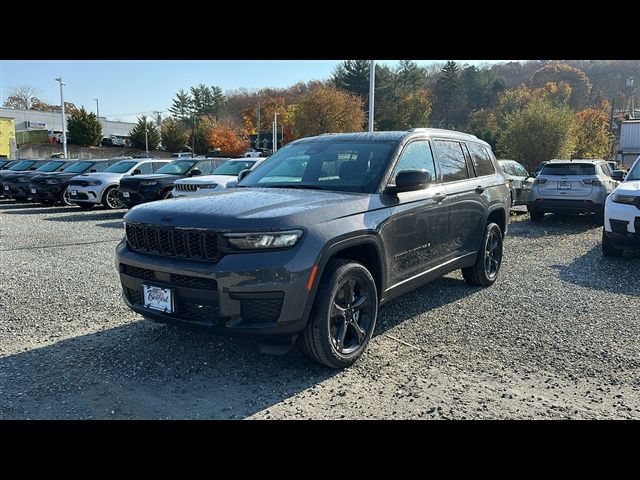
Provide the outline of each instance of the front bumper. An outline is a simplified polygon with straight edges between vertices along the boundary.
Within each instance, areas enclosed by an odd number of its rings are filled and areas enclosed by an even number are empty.
[[[53,185],[45,184],[29,184],[29,194],[31,198],[39,202],[44,201],[56,201],[60,199],[60,195],[64,186],[63,184],[57,184]],[[33,193],[33,189],[35,189],[35,193]]]
[[[307,286],[313,266],[319,253],[303,243],[289,250],[254,253],[228,254],[215,263],[189,260],[139,253],[129,250],[124,239],[116,250],[116,261],[120,276],[124,300],[131,309],[151,320],[205,330],[222,335],[260,336],[276,339],[295,336],[305,327],[308,310],[309,293]],[[174,313],[166,313],[144,307],[143,288],[145,284],[172,289]]]
[[[20,182],[5,182],[3,186],[4,196],[10,198],[30,198],[31,196],[28,183]]]
[[[87,203],[97,204],[101,203],[102,198],[102,194],[104,190],[105,186],[104,185],[92,186],[87,186],[69,185],[69,197],[70,201],[78,203],[78,202]]]
[[[146,190],[139,190],[119,189],[118,198],[129,208],[139,204],[159,200],[159,195],[162,190],[159,186],[152,189]],[[125,196],[127,193],[129,196]]]
[[[605,218],[604,225],[605,233],[610,241],[615,247],[623,249],[627,248],[640,249],[640,209],[633,205],[622,204],[614,202],[608,197],[605,206]]]
[[[604,207],[602,203],[595,202],[591,200],[565,200],[553,199],[537,198],[529,203],[528,205],[530,209],[534,209],[540,212],[551,213],[565,213],[569,214],[592,213],[599,213],[603,211]]]

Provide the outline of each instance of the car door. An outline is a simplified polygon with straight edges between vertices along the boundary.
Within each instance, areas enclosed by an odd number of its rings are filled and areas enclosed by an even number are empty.
[[[429,140],[416,140],[405,146],[395,166],[391,177],[394,184],[396,175],[402,170],[427,170],[433,179],[433,183],[424,189],[408,192],[395,193],[397,200],[391,207],[392,256],[389,266],[391,285],[396,285],[440,264],[443,254],[442,247],[448,235],[448,203],[444,189],[438,181],[437,172]]]
[[[489,202],[487,189],[490,185],[492,176],[481,176],[476,178],[466,146],[463,142],[452,140],[436,140],[434,142],[434,149],[449,203],[449,231],[446,247],[448,254],[447,259],[457,258],[477,251],[479,240],[483,236],[484,222]]]
[[[530,202],[534,178],[530,176],[526,169],[520,164],[516,162],[512,163],[516,176],[517,181],[516,188],[516,192],[515,203],[520,205]]]

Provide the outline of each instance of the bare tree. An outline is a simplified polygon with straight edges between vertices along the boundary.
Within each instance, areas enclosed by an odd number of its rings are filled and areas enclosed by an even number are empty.
[[[20,109],[30,109],[36,96],[40,91],[34,87],[26,85],[19,86],[13,87],[9,90],[9,94],[4,103],[5,107]]]

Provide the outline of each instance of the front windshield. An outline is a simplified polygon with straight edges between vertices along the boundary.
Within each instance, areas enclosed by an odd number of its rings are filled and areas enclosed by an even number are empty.
[[[369,193],[374,193],[380,181],[381,176],[396,145],[396,142],[377,141],[312,141],[285,146],[279,150],[266,162],[255,169],[253,173],[240,182],[238,186],[302,188]]]
[[[104,173],[124,173],[128,171],[135,166],[139,162],[133,161],[120,161],[107,168]]]
[[[81,173],[88,169],[89,168],[95,163],[92,162],[85,161],[83,162],[75,163],[71,165],[63,170],[64,173]]]
[[[635,164],[632,168],[628,173],[625,179],[627,181],[640,180],[640,157],[635,163]]]
[[[236,176],[243,170],[250,169],[255,163],[255,161],[230,161],[225,163],[217,168],[211,173],[214,175],[225,175]]]
[[[158,169],[156,173],[161,174],[170,174],[183,175],[187,173],[190,169],[196,162],[192,160],[176,160],[169,163]]]
[[[47,163],[36,169],[37,172],[50,172],[54,171],[61,166],[66,162],[60,161],[53,161]]]
[[[23,161],[16,164],[9,168],[9,170],[18,171],[25,170],[32,166],[36,162],[34,161]]]

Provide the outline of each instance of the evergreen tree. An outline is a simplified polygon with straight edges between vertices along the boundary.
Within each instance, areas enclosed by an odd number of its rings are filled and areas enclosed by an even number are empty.
[[[461,118],[463,99],[463,93],[461,85],[459,69],[456,63],[452,61],[448,61],[441,70],[441,72],[434,89],[434,113],[433,117],[436,122],[436,126],[455,129],[462,123]]]
[[[146,116],[139,117],[136,124],[131,131],[130,136],[131,142],[133,147],[139,149],[145,150],[145,129],[147,129],[147,135],[148,149],[153,150],[157,148],[160,142],[161,138],[157,128],[153,122],[147,120]]]
[[[189,93],[186,92],[181,88],[173,101],[172,106],[168,109],[173,115],[175,117],[182,120],[185,120],[190,118],[193,112],[193,100]]]
[[[69,140],[72,143],[83,146],[95,146],[99,144],[102,138],[102,127],[94,113],[89,113],[82,107],[79,109],[74,110],[68,118],[67,125]]]

